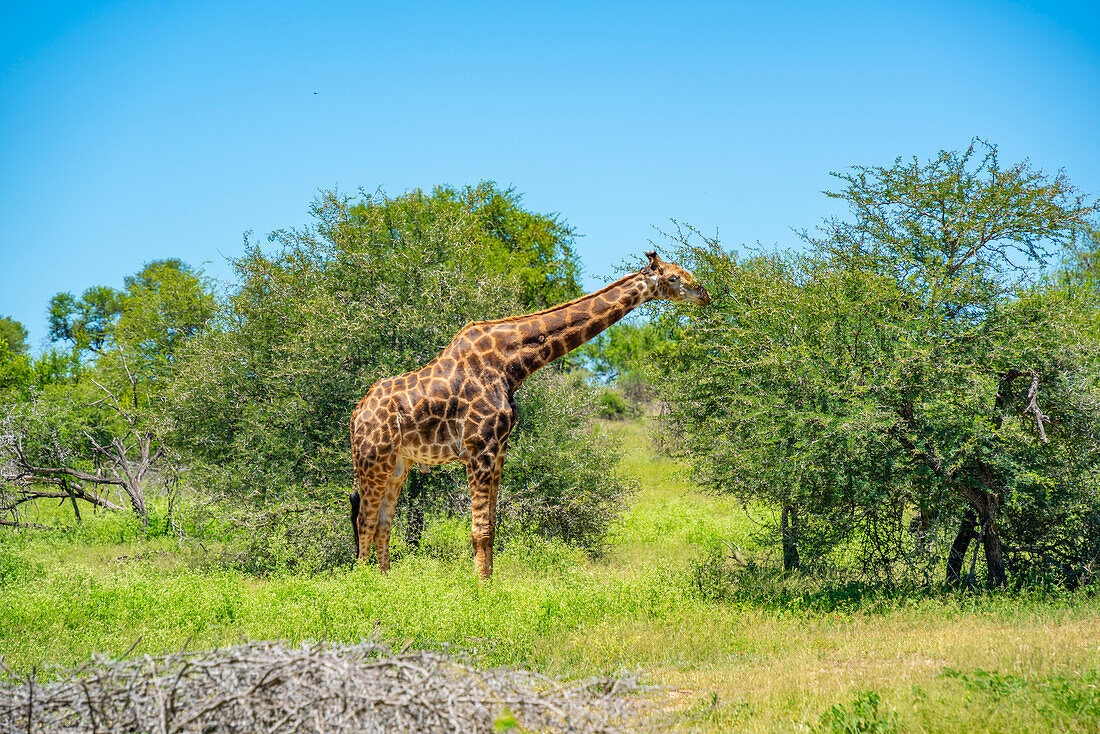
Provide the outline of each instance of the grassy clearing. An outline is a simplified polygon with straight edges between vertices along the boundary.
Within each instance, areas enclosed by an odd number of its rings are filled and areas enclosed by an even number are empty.
[[[197,550],[165,536],[146,537],[125,518],[90,516],[79,530],[0,535],[0,647],[7,665],[24,672],[34,665],[44,672],[82,662],[95,651],[121,655],[140,637],[135,653],[207,647],[251,639],[356,641],[374,636],[421,646],[453,644],[482,651],[489,664],[515,664],[566,677],[628,669],[666,687],[660,701],[687,729],[759,731],[1096,731],[1100,722],[1100,601],[1083,595],[1029,594],[892,596],[758,570],[727,578],[722,596],[699,586],[722,540],[739,545],[750,558],[768,550],[754,547],[751,520],[734,502],[697,493],[677,463],[652,455],[642,426],[622,424],[628,452],[625,467],[641,481],[641,492],[612,535],[607,556],[594,561],[565,546],[536,539],[513,543],[499,555],[493,584],[480,586],[472,578],[464,525],[442,523],[432,530],[438,546],[456,545],[455,552],[405,556],[384,579],[372,568],[261,578],[196,565]]]

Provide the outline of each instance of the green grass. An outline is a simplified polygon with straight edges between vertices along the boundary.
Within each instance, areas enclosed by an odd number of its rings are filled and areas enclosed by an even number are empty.
[[[723,540],[741,548],[751,548],[753,524],[746,512],[728,499],[705,495],[692,483],[686,467],[653,452],[644,426],[641,422],[605,423],[622,439],[625,453],[622,465],[624,470],[640,480],[641,488],[632,505],[612,532],[610,539],[614,558],[624,567],[657,553],[660,558],[685,564],[703,548]]]
[[[419,646],[456,645],[483,653],[485,663],[522,665],[555,675],[572,677],[627,669],[660,686],[659,706],[674,713],[685,729],[761,731],[1095,731],[1100,729],[1100,601],[1083,594],[893,594],[778,573],[763,565],[743,570],[720,555],[723,541],[739,546],[747,559],[762,559],[772,550],[753,546],[753,524],[745,510],[727,499],[700,494],[679,464],[653,454],[640,423],[610,424],[622,433],[627,451],[624,468],[640,480],[641,490],[611,536],[608,553],[597,561],[562,545],[535,539],[512,542],[498,555],[493,583],[480,585],[473,578],[465,528],[446,522],[429,529],[436,552],[402,557],[384,579],[373,567],[261,578],[226,570],[212,571],[199,547],[162,533],[145,534],[126,516],[89,514],[79,529],[0,534],[0,649],[9,668],[49,675],[98,653],[121,655],[138,641],[132,655],[222,645],[249,639],[323,639],[348,642],[376,636]],[[63,523],[64,507],[41,508],[39,520]]]

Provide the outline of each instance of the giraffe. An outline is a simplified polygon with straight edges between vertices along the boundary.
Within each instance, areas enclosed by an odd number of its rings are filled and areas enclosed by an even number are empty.
[[[465,465],[471,494],[474,561],[479,578],[488,579],[492,572],[497,492],[506,455],[507,439],[518,415],[512,395],[533,372],[583,344],[647,301],[661,299],[707,305],[711,297],[689,272],[649,251],[647,265],[591,294],[532,314],[466,324],[436,358],[417,370],[377,381],[357,404],[350,421],[353,466],[359,493],[352,497],[352,520],[358,559],[367,559],[373,541],[381,573],[388,573],[390,528],[399,494],[410,468],[460,461]]]

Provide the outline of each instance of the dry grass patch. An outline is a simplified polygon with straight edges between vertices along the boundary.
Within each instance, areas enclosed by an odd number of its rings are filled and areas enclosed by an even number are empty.
[[[880,693],[884,711],[895,711],[906,730],[937,732],[1014,730],[1051,731],[1083,731],[1098,722],[1090,711],[1058,711],[1045,693],[1062,685],[1088,696],[1089,676],[1100,668],[1100,617],[1065,609],[1056,620],[1037,615],[1009,620],[970,615],[953,619],[904,612],[847,618],[778,616],[757,612],[718,611],[712,608],[678,624],[645,631],[644,625],[632,625],[620,630],[604,629],[579,635],[574,644],[619,663],[650,659],[652,682],[666,687],[665,708],[679,712],[685,727],[720,730],[729,727],[748,732],[804,731],[822,726],[821,716],[832,707],[846,704],[868,691]],[[996,683],[981,688],[990,670],[995,682],[1009,675],[1012,696],[998,696]]]

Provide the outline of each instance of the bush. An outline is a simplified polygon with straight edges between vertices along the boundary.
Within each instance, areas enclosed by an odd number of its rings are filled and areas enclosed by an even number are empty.
[[[881,698],[876,692],[870,691],[861,694],[847,706],[835,705],[822,715],[817,731],[833,734],[893,734],[901,730],[897,712],[883,708]]]
[[[505,465],[498,503],[498,525],[505,537],[528,532],[555,539],[595,552],[599,550],[610,524],[619,517],[634,486],[617,468],[621,454],[618,442],[591,420],[594,390],[577,377],[548,371],[533,376],[516,395],[520,418],[509,441],[509,459]]]
[[[616,382],[616,386],[630,405],[640,414],[642,406],[652,403],[656,396],[656,392],[646,376],[641,370],[630,370],[620,376]]]
[[[261,506],[249,506],[236,509],[230,521],[239,530],[214,559],[215,565],[260,576],[287,573],[315,573],[341,566],[351,566],[355,560],[354,543],[349,520],[347,494],[340,488],[325,487],[320,489],[295,488],[286,499],[268,502]],[[391,545],[391,553],[397,558],[403,548],[399,542]]]
[[[628,403],[622,394],[613,389],[604,389],[598,394],[596,409],[598,415],[602,418],[620,420],[630,417],[636,417],[640,412],[638,408]]]

